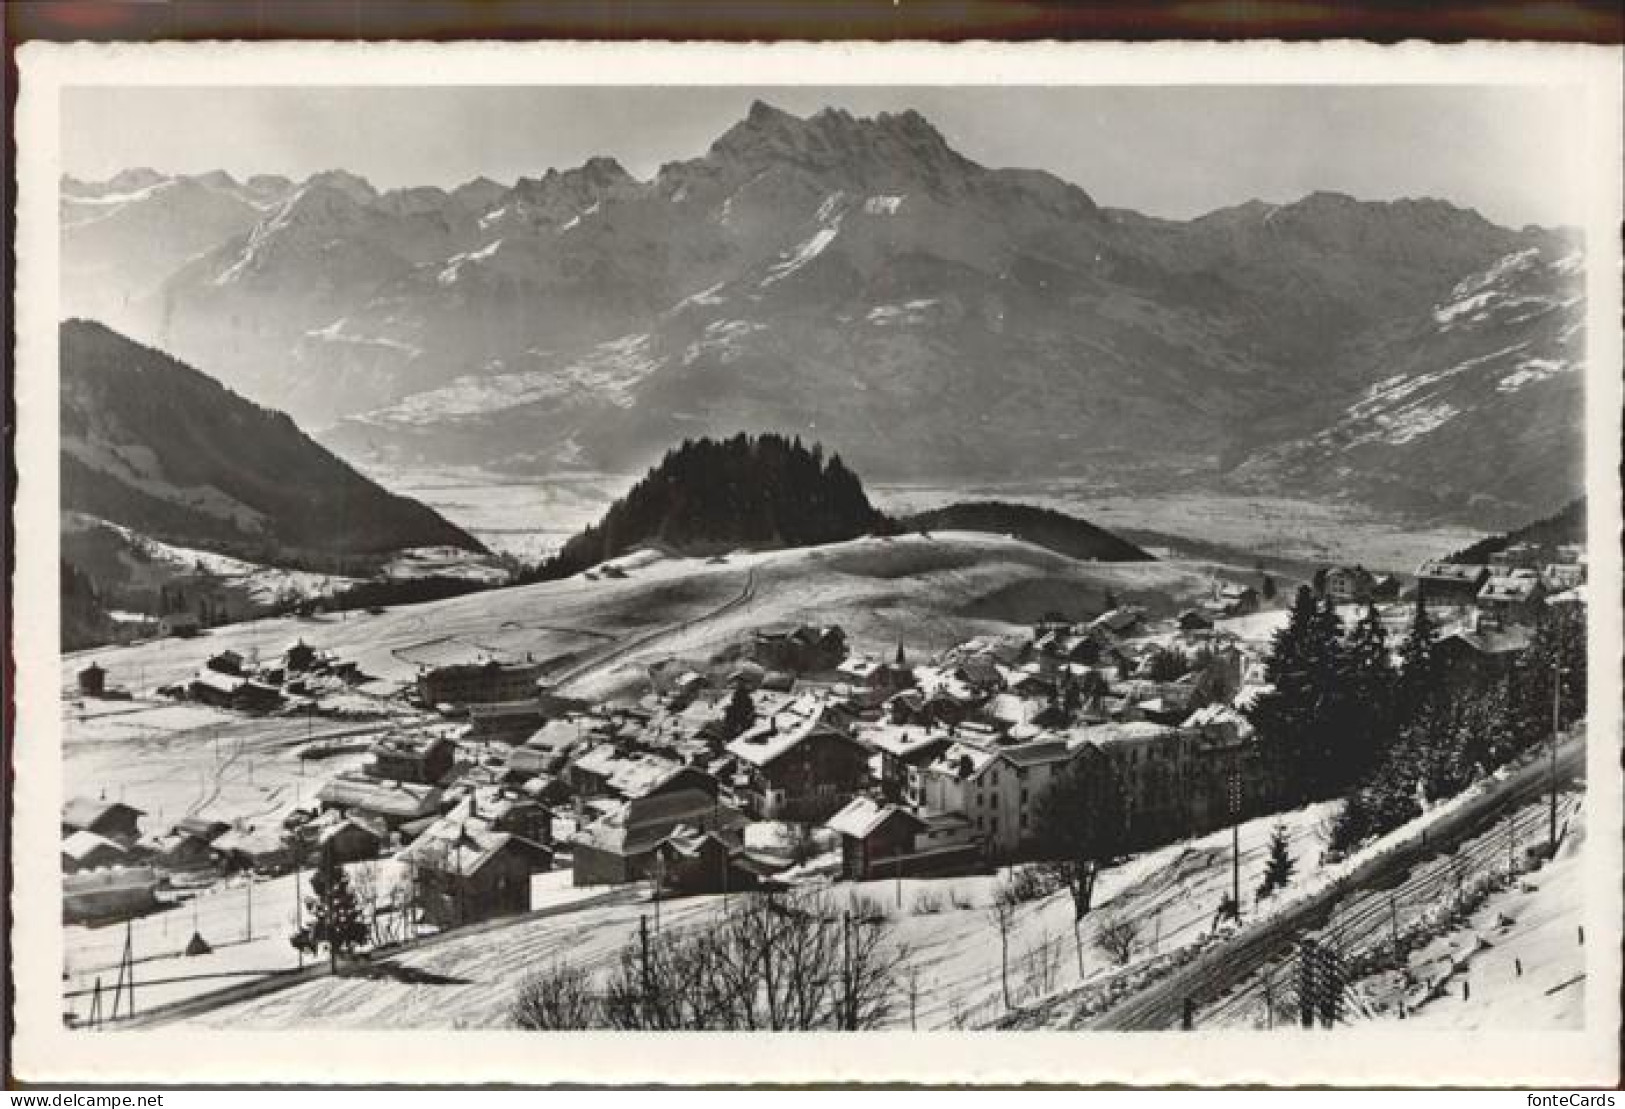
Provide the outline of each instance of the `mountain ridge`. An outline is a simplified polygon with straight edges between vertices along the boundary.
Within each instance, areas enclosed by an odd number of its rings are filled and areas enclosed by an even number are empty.
[[[1579,248],[1563,230],[1501,228],[1470,209],[1432,198],[1371,202],[1322,189],[1287,205],[1248,201],[1181,222],[1098,205],[1083,188],[1040,170],[990,169],[960,155],[924,117],[910,110],[863,119],[833,108],[803,118],[759,102],[697,157],[669,162],[641,182],[608,156],[506,185],[477,179],[451,189],[387,190],[336,175],[295,184],[251,225],[167,272],[154,258],[101,268],[163,278],[117,297],[119,312],[144,318],[136,334],[212,367],[248,396],[289,409],[343,454],[543,473],[566,466],[638,471],[665,442],[742,427],[840,440],[854,463],[875,478],[1079,473],[1136,449],[1176,457],[1199,482],[1272,482],[1324,496],[1310,452],[1285,449],[1332,429],[1416,347],[1453,361],[1414,369],[1420,377],[1507,346],[1490,326],[1436,343],[1432,312],[1460,282],[1532,249],[1549,265]],[[1400,481],[1369,458],[1353,457],[1334,491],[1427,512],[1448,511],[1453,500],[1414,493],[1474,454],[1459,442],[1412,454],[1417,481]],[[1556,440],[1522,444],[1525,479],[1480,506],[1498,520],[1572,491]],[[1487,383],[1471,405],[1479,425],[1499,425],[1532,396],[1543,417],[1572,423],[1572,396],[1538,382],[1514,405]]]

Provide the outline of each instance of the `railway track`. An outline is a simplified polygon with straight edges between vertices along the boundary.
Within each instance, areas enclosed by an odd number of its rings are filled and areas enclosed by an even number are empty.
[[[1212,1006],[1275,959],[1287,953],[1304,933],[1331,925],[1338,905],[1347,899],[1405,881],[1411,870],[1481,832],[1508,811],[1540,797],[1549,786],[1546,760],[1536,759],[1437,819],[1429,827],[1358,866],[1338,882],[1306,895],[1272,916],[1253,925],[1084,1024],[1088,1029],[1126,1031],[1178,1028],[1189,1004],[1201,1024],[1203,1008]],[[1566,739],[1559,752],[1559,779],[1568,781],[1584,770],[1584,734]],[[1349,928],[1371,916],[1347,917],[1340,926]],[[1364,912],[1389,911],[1384,900]]]

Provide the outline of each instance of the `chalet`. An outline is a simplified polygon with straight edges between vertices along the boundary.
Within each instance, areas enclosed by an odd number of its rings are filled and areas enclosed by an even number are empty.
[[[1555,594],[1579,587],[1587,581],[1586,566],[1581,563],[1552,563],[1546,565],[1541,571],[1542,580],[1549,594]]]
[[[1218,588],[1214,599],[1221,613],[1227,617],[1238,617],[1256,613],[1260,607],[1260,594],[1254,586],[1231,583],[1223,583]]]
[[[483,821],[444,819],[437,822],[396,857],[411,869],[424,921],[444,930],[496,917],[527,912],[531,906],[531,877],[539,851],[551,855],[545,848],[529,846],[510,833],[492,831]]]
[[[955,742],[953,736],[947,729],[919,726],[875,725],[858,732],[859,740],[875,749],[881,756],[880,784],[883,794],[891,799],[917,805],[923,801],[923,770]]]
[[[459,708],[474,703],[517,701],[535,697],[543,666],[533,663],[506,664],[493,659],[483,663],[454,664],[427,669],[418,675],[417,683],[420,700],[427,706],[448,705]]]
[[[744,779],[736,790],[747,811],[761,819],[820,821],[845,804],[865,783],[868,777],[868,752],[861,744],[826,719],[824,708],[817,700],[809,698],[757,722],[726,747],[727,752],[739,760]]]
[[[403,829],[407,825],[433,817],[441,811],[444,803],[442,791],[435,786],[409,782],[388,782],[357,774],[336,777],[327,782],[318,794],[318,800],[323,809],[374,818],[390,830]]]
[[[836,667],[847,654],[846,634],[837,626],[816,627],[801,625],[796,627],[761,628],[756,630],[746,648],[747,657],[766,669],[798,673],[826,671]]]
[[[173,834],[191,837],[207,844],[211,844],[230,829],[231,825],[226,821],[200,816],[187,816],[178,821],[172,828]]]
[[[1209,614],[1197,609],[1186,609],[1179,614],[1176,620],[1177,625],[1181,631],[1189,632],[1198,631],[1211,631],[1214,627],[1214,618]]]
[[[418,783],[431,785],[438,784],[451,772],[456,758],[457,744],[442,734],[431,732],[427,734],[395,734],[382,737],[368,749],[368,758],[361,769],[367,776],[381,780]]]
[[[783,866],[750,854],[734,835],[680,825],[665,838],[658,849],[655,875],[663,888],[686,894],[735,892],[776,887],[770,876]]]
[[[174,831],[142,839],[140,848],[150,860],[163,869],[174,871],[197,871],[212,869],[219,860],[209,840],[200,836]]]
[[[283,654],[283,660],[286,671],[302,671],[310,669],[316,661],[317,652],[314,647],[301,640],[297,640],[286,648]]]
[[[202,629],[199,619],[195,614],[188,612],[178,612],[164,615],[158,619],[158,633],[160,637],[170,637],[189,638],[198,635]]]
[[[1512,570],[1520,569],[1533,570],[1545,561],[1548,553],[1546,548],[1540,545],[1526,542],[1511,543],[1502,550],[1491,554],[1488,560],[1492,574],[1504,574]]]
[[[1434,656],[1447,681],[1469,681],[1489,677],[1502,677],[1508,673],[1531,643],[1531,632],[1525,627],[1505,627],[1484,626],[1473,630],[1458,630],[1442,637],[1434,647]]]
[[[314,848],[321,858],[341,864],[378,858],[388,844],[389,834],[382,825],[358,815],[341,816],[325,821],[319,826]]]
[[[539,699],[532,698],[527,700],[472,703],[468,705],[468,726],[464,736],[471,741],[497,741],[515,743],[522,741],[546,723],[547,716]]]
[[[926,822],[912,811],[893,804],[884,804],[867,797],[856,797],[828,819],[826,826],[840,835],[843,879],[857,881],[878,877],[901,876],[904,856],[913,854],[916,836],[927,829]]]
[[[222,674],[237,676],[243,676],[244,656],[235,650],[227,649],[210,656],[205,663],[206,668]]]
[[[571,761],[567,766],[568,781],[581,796],[600,796],[629,797],[642,796],[662,788],[671,789],[691,785],[715,794],[716,782],[701,770],[687,767],[669,758],[632,752],[610,743],[602,743],[590,748]]]
[[[1374,580],[1369,600],[1373,603],[1390,603],[1398,600],[1401,592],[1401,582],[1397,576],[1390,574],[1379,574]]]
[[[93,661],[88,665],[77,672],[77,688],[81,695],[93,697],[101,697],[105,691],[107,670]]]
[[[1076,730],[1068,735],[1081,760],[1081,773],[1106,776],[1121,806],[1122,833],[1128,846],[1147,846],[1172,840],[1186,833],[1191,826],[1191,775],[1194,765],[1194,734],[1171,726],[1149,722],[1115,722]]]
[[[952,679],[978,694],[986,695],[1002,691],[1006,687],[1005,675],[996,656],[991,653],[979,653],[964,656],[952,664],[948,671]]]
[[[283,829],[274,827],[229,829],[211,843],[215,854],[228,870],[247,870],[263,873],[274,873],[287,869],[292,863],[293,853],[289,840]]]
[[[247,712],[264,712],[275,708],[283,699],[283,694],[277,688],[243,677],[226,674],[210,669],[198,671],[188,685],[188,696],[193,700],[213,706]]]
[[[89,831],[74,831],[61,841],[61,865],[64,873],[118,866],[128,862],[129,852],[127,847],[108,838]]]
[[[1146,619],[1145,609],[1135,606],[1120,606],[1107,611],[1096,618],[1087,626],[1090,631],[1107,633],[1114,641],[1138,635],[1144,631]]]
[[[1535,570],[1518,570],[1507,576],[1493,576],[1484,583],[1477,596],[1477,607],[1480,614],[1499,626],[1532,625],[1536,620],[1547,593],[1546,587]]]
[[[690,787],[633,798],[579,831],[572,841],[573,885],[583,886],[637,881],[654,873],[660,846],[679,828],[719,833],[733,841],[747,820],[741,813],[701,790]]]
[[[126,846],[136,841],[140,835],[139,824],[143,811],[119,802],[110,802],[76,796],[64,805],[61,826],[64,837],[80,830],[90,832]]]
[[[1439,561],[1430,561],[1422,564],[1416,572],[1418,596],[1425,605],[1444,607],[1458,606],[1463,607],[1474,604],[1480,591],[1490,575],[1488,567],[1482,565],[1462,564]]]
[[[1324,595],[1337,604],[1369,603],[1372,599],[1376,583],[1376,577],[1362,566],[1356,565],[1351,567],[1339,566],[1327,570],[1324,579]]]
[[[156,907],[159,876],[153,868],[144,866],[90,870],[66,875],[63,879],[63,917],[65,921],[102,921],[132,917]]]

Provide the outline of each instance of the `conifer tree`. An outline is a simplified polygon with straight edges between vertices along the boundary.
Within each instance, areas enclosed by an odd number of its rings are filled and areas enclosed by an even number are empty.
[[[294,946],[313,952],[327,946],[336,967],[338,956],[354,950],[366,941],[369,929],[343,867],[334,862],[331,851],[323,852],[320,864],[312,874],[310,881],[311,895],[305,900],[309,923],[290,939]]]
[[[1356,746],[1355,774],[1363,774],[1379,762],[1393,742],[1395,725],[1394,713],[1397,679],[1388,648],[1386,629],[1374,605],[1368,605],[1366,612],[1350,631],[1344,650],[1348,710],[1350,714],[1350,738]]]
[[[1419,590],[1409,631],[1399,647],[1400,669],[1396,710],[1401,723],[1414,717],[1436,689],[1438,678],[1438,664],[1435,652],[1438,638],[1438,627]]]
[[[756,712],[753,700],[748,691],[742,687],[738,687],[733,692],[724,710],[723,727],[729,738],[739,735],[753,725],[756,719]]]
[[[1259,899],[1267,897],[1278,889],[1284,888],[1289,881],[1295,868],[1295,861],[1290,853],[1286,827],[1278,822],[1272,829],[1263,878],[1256,894]]]

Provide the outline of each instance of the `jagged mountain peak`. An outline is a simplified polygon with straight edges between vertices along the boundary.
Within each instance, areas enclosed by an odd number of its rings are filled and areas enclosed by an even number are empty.
[[[335,190],[343,193],[357,204],[364,205],[374,202],[378,197],[378,191],[365,179],[344,169],[331,169],[311,175],[305,182],[306,189],[317,186]]]

